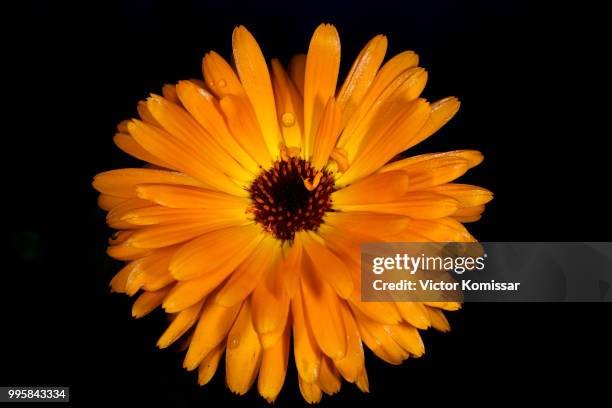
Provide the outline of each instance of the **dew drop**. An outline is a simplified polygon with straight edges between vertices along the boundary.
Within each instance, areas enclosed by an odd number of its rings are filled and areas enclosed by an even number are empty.
[[[225,88],[227,86],[227,82],[225,80],[221,79],[217,82],[218,87],[223,88]]]
[[[281,118],[282,124],[286,127],[290,127],[294,125],[295,123],[295,117],[292,113],[288,112],[287,112],[283,114]]]
[[[229,339],[227,347],[229,349],[235,349],[240,345],[240,341],[239,337],[234,337],[230,339]]]

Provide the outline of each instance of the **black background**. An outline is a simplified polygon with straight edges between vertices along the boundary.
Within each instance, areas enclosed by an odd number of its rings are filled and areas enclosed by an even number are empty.
[[[161,311],[135,322],[130,316],[130,299],[108,293],[107,284],[120,264],[107,258],[103,250],[109,233],[90,182],[98,171],[137,165],[111,143],[116,123],[135,114],[135,103],[168,82],[201,75],[201,56],[212,48],[229,57],[233,26],[244,23],[257,38],[266,55],[287,62],[292,53],[305,52],[312,31],[321,22],[333,22],[340,32],[343,50],[342,72],[346,72],[361,47],[376,33],[388,35],[390,55],[409,48],[418,52],[430,78],[424,96],[431,100],[454,94],[462,100],[461,110],[449,125],[415,149],[415,153],[473,147],[485,153],[485,162],[463,180],[492,189],[496,195],[481,222],[469,226],[479,240],[494,241],[609,241],[609,162],[605,146],[610,133],[599,126],[606,109],[604,84],[597,79],[603,29],[597,12],[584,3],[580,9],[542,3],[499,1],[434,2],[332,1],[321,2],[119,2],[84,2],[79,5],[51,2],[27,2],[3,12],[4,83],[3,120],[3,225],[8,227],[1,283],[2,311],[0,385],[69,385],[74,405],[122,400],[128,403],[213,406],[217,404],[266,405],[253,389],[246,397],[236,397],[224,387],[223,370],[204,388],[196,386],[196,375],[182,370],[182,354],[156,350],[155,342],[166,324]],[[611,361],[609,352],[610,304],[468,304],[451,316],[452,333],[424,333],[427,355],[395,368],[367,354],[371,393],[363,396],[353,385],[344,384],[340,395],[323,398],[322,405],[358,402],[370,405],[385,403],[507,402],[568,397],[572,393],[588,400],[604,396],[603,381]],[[302,405],[292,363],[277,406]]]

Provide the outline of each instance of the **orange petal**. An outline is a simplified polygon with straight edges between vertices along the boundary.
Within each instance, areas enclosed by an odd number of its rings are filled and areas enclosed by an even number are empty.
[[[377,203],[381,203],[393,201],[397,201],[408,191],[411,184],[411,180],[406,172],[400,171],[396,171],[372,175],[346,187],[338,190],[333,193],[332,198],[334,205],[368,204]]]
[[[252,320],[250,302],[247,300],[243,305],[241,310],[228,336],[226,350],[226,384],[231,391],[239,395],[245,394],[251,387],[258,373],[261,362],[262,348],[256,332],[253,327]]]
[[[212,51],[204,56],[202,65],[205,82],[210,89],[220,98],[227,95],[239,95],[244,93],[242,86],[238,77],[230,65],[220,55],[213,51]]]
[[[312,153],[311,165],[316,169],[323,169],[327,163],[331,153],[334,148],[341,129],[341,112],[339,107],[332,95],[328,100],[324,110],[314,139],[314,143]]]
[[[261,344],[264,349],[268,349],[276,345],[281,338],[284,332],[283,326],[279,326],[273,331],[268,333],[264,333],[259,335]]]
[[[123,197],[118,197],[106,194],[100,194],[98,197],[97,203],[100,208],[106,211],[110,211],[115,207],[126,201],[127,199]]]
[[[298,377],[299,383],[299,388],[302,395],[305,400],[310,404],[314,404],[320,402],[322,396],[322,392],[320,387],[315,383],[310,383],[301,377]]]
[[[111,292],[122,293],[126,293],[127,280],[132,271],[134,267],[133,263],[129,263],[122,268],[119,272],[114,275],[109,284],[110,288],[111,288]]]
[[[453,215],[454,218],[459,217],[470,217],[479,216],[483,213],[485,209],[485,205],[478,205],[480,206],[467,207],[459,208]]]
[[[148,248],[138,248],[124,244],[119,244],[117,245],[112,245],[107,248],[107,254],[111,257],[115,259],[127,261],[128,260],[134,260],[146,255],[152,251]]]
[[[459,208],[455,213],[454,212],[452,217],[459,222],[463,223],[467,223],[474,222],[480,220],[485,209],[484,204],[479,206]]]
[[[395,56],[382,66],[376,75],[372,83],[357,108],[351,116],[347,117],[346,130],[341,137],[339,141],[339,146],[344,146],[348,140],[353,136],[354,130],[364,119],[368,113],[372,116],[385,99],[394,94],[398,86],[400,85],[416,71],[407,72],[418,65],[418,57],[413,51],[405,51]]]
[[[294,242],[290,245],[285,245],[282,247],[283,253],[283,259],[279,267],[279,273],[282,278],[285,290],[290,299],[293,297],[298,287],[299,280],[301,273],[301,269],[303,253],[303,245],[299,242],[294,240]]]
[[[350,300],[351,306],[357,309],[365,315],[380,323],[387,324],[395,324],[400,322],[402,318],[393,302],[361,302],[361,295],[360,291],[355,291]]]
[[[364,368],[357,378],[355,382],[355,383],[359,389],[363,392],[368,393],[369,391],[369,383],[366,370],[365,367]]]
[[[425,305],[431,307],[437,308],[448,311],[455,311],[460,309],[462,305],[462,303],[458,302],[424,302]]]
[[[469,168],[473,168],[482,162],[483,156],[479,151],[473,150],[457,150],[440,153],[433,153],[425,154],[409,157],[405,159],[395,161],[386,165],[378,171],[381,172],[400,170],[406,167],[415,165],[420,162],[451,157],[462,159],[468,161]]]
[[[163,306],[167,313],[177,313],[195,304],[203,299],[217,288],[226,276],[217,274],[207,274],[197,278],[178,282],[174,286],[164,301]]]
[[[258,123],[250,103],[247,99],[232,95],[227,95],[220,100],[220,106],[226,118],[229,128],[239,144],[258,164],[265,168],[270,168],[273,162],[272,156],[268,148],[267,142]]]
[[[192,147],[188,146],[161,129],[153,127],[143,122],[138,121],[134,121],[129,124],[130,133],[136,140],[140,144],[151,153],[172,164],[172,166],[192,176],[200,181],[199,186],[204,187],[211,187],[221,191],[240,196],[247,196],[245,190],[235,183],[220,170],[214,166],[210,166],[207,159],[201,155],[201,147]]]
[[[423,303],[419,302],[396,302],[396,306],[404,320],[411,325],[419,329],[426,329],[431,326],[431,322],[427,308]]]
[[[233,159],[239,163],[252,174],[257,174],[259,170],[258,164],[238,143],[228,128],[217,101],[212,95],[202,88],[197,86],[192,81],[180,81],[177,86],[177,91],[182,103],[192,116]]]
[[[167,207],[176,208],[207,209],[211,210],[220,209],[238,209],[245,210],[250,203],[249,199],[245,197],[239,197],[217,191],[179,186],[161,185],[156,185],[150,184],[137,187],[137,193],[138,197],[148,200]]]
[[[456,220],[447,217],[438,219],[426,220],[413,220],[408,228],[401,233],[396,235],[394,239],[397,242],[476,242],[476,239],[469,233],[465,227]]]
[[[203,161],[209,167],[213,167],[236,180],[245,181],[250,180],[251,175],[218,144],[198,123],[189,113],[182,108],[156,95],[152,95],[147,101],[147,106],[154,117],[163,127],[175,145],[180,146],[184,152],[182,156],[190,156]],[[171,162],[163,157],[159,157],[166,161]],[[137,139],[139,143],[145,147],[142,142]],[[159,156],[159,154],[152,152],[155,156]]]
[[[355,308],[365,315],[378,322],[386,324],[395,324],[401,321],[401,317],[396,307],[394,302],[361,302],[361,250],[359,246],[353,249],[356,255],[354,260],[350,261],[349,270],[351,271],[355,289],[348,300],[351,307]]]
[[[469,168],[469,164],[465,159],[449,157],[448,158],[424,161],[417,165],[404,167],[403,169],[409,176],[411,181],[409,189],[412,191],[424,189],[430,187],[448,183],[460,177],[467,172]]]
[[[312,262],[305,262],[305,270],[302,275],[301,284],[301,292],[304,304],[307,305],[305,312],[307,322],[311,329],[314,337],[321,350],[330,357],[337,359],[342,358],[346,352],[346,333],[343,323],[338,304],[340,300],[330,286],[314,274]]]
[[[353,382],[357,379],[359,374],[364,368],[365,361],[364,352],[359,332],[354,318],[350,311],[346,305],[341,305],[340,310],[343,319],[343,323],[346,331],[347,339],[347,349],[344,357],[340,359],[335,359],[334,362],[341,375],[349,382]]]
[[[162,170],[139,168],[126,168],[100,173],[94,177],[93,186],[99,192],[117,197],[130,198],[136,197],[136,188],[138,185],[154,183],[155,184],[167,184],[196,186],[203,187],[202,183],[195,179],[182,173]]]
[[[400,215],[362,212],[328,212],[325,217],[325,223],[339,230],[362,235],[368,237],[377,237],[400,233],[409,225],[411,221],[408,217]]]
[[[152,115],[149,110],[147,106],[147,102],[142,100],[137,103],[137,110],[141,120],[147,123],[156,127],[162,127]],[[129,129],[126,127],[129,121],[125,124],[126,132],[129,132]]]
[[[326,247],[321,238],[315,232],[309,231],[307,232],[300,232],[295,236],[295,240],[299,240],[303,246],[304,250],[308,257],[312,262],[313,269],[319,279],[329,284],[341,297],[346,298],[353,292],[353,283],[349,272],[344,262]]]
[[[470,223],[478,221],[483,217],[479,214],[480,215],[453,215],[453,218],[462,223]]]
[[[286,322],[288,317],[289,311],[290,298],[282,286],[282,282],[281,269],[278,267],[268,271],[267,274],[257,286],[254,291],[251,298],[254,327],[259,334],[271,333],[282,327]],[[267,344],[261,344],[266,348]]]
[[[430,116],[417,137],[418,140],[424,140],[436,132],[449,121],[456,113],[459,110],[460,104],[459,100],[455,97],[448,97],[430,104],[432,111]]]
[[[181,311],[178,314],[157,342],[157,347],[162,348],[166,348],[175,342],[179,338],[190,328],[194,325],[199,317],[203,302],[201,301],[188,308]]]
[[[208,218],[204,218],[196,222],[189,222],[146,226],[137,230],[127,241],[127,245],[139,248],[159,248],[176,244],[191,240],[204,234],[230,227],[238,228],[249,221],[231,214]]]
[[[218,221],[219,218],[235,217],[236,221],[244,219],[244,211],[239,209],[226,209],[220,208],[215,210],[203,209],[170,208],[162,206],[151,206],[144,208],[139,208],[126,212],[120,219],[130,224],[131,228],[138,226],[168,224],[190,223],[188,222],[198,223],[204,219],[208,219]]]
[[[229,275],[236,267],[241,264],[259,243],[263,237],[261,230],[258,225],[248,224],[247,225],[231,227],[211,232],[183,246],[175,255],[170,264],[171,273],[179,280],[185,280],[194,278],[204,274],[223,276]]]
[[[176,86],[173,84],[164,84],[162,88],[162,93],[163,97],[171,102],[176,104],[180,104],[180,101],[177,94],[176,90]]]
[[[403,323],[387,326],[388,330],[392,338],[405,350],[411,354],[418,357],[423,355],[425,351],[424,344],[417,329],[411,325]]]
[[[125,214],[136,209],[149,207],[155,204],[147,200],[136,198],[131,198],[114,207],[107,215],[106,218],[107,223],[110,227],[118,229],[127,229],[134,228],[134,226],[127,222],[121,219]]]
[[[425,70],[421,68],[413,68],[402,73],[390,84],[384,90],[374,102],[372,106],[363,116],[361,120],[349,122],[338,145],[347,151],[349,161],[355,160],[354,159],[364,143],[376,136],[376,132],[381,133],[393,123],[394,118],[404,110],[408,102],[413,100],[418,97],[424,88],[427,78],[427,74]]]
[[[302,147],[303,118],[303,102],[300,94],[280,63],[277,59],[272,59],[272,76],[277,112],[284,141],[287,147]]]
[[[326,247],[327,246],[345,262],[350,272],[353,264],[359,265],[361,261],[361,242],[367,240],[355,233],[348,233],[344,231],[326,224],[322,224],[318,229],[317,232],[325,242]],[[353,278],[354,284],[353,292],[359,291],[358,283]]]
[[[239,26],[234,29],[232,40],[234,60],[243,87],[250,100],[269,151],[273,158],[278,158],[279,152],[278,146],[282,139],[280,134],[273,91],[266,61],[255,39],[245,27]]]
[[[218,303],[225,306],[230,306],[245,299],[254,290],[257,285],[261,283],[262,277],[267,273],[275,269],[281,253],[280,246],[277,240],[271,236],[265,235],[257,247],[242,264],[240,264],[217,294],[215,300]]]
[[[129,238],[133,233],[135,231],[127,230],[123,230],[121,231],[116,231],[108,240],[109,244],[112,245],[118,245],[126,243]]]
[[[429,104],[422,99],[417,99],[407,105],[405,109],[397,114],[390,122],[389,127],[378,134],[373,134],[363,144],[347,171],[340,176],[337,181],[341,185],[347,185],[378,170],[393,157],[397,154],[407,149],[410,145],[414,138],[429,116],[430,110]]]
[[[359,54],[347,76],[338,94],[338,104],[341,110],[344,121],[351,117],[360,104],[373,81],[379,68],[383,61],[387,47],[387,38],[383,35],[377,35],[366,44]]]
[[[238,304],[228,308],[218,305],[211,301],[209,301],[204,304],[199,321],[198,321],[183,364],[186,369],[191,371],[197,367],[207,355],[217,347],[226,337],[235,320],[242,305]]]
[[[360,335],[363,341],[378,357],[391,364],[398,365],[408,357],[409,353],[399,346],[393,339],[383,325],[370,319],[359,312],[353,308]]]
[[[432,193],[416,191],[418,192],[412,192],[406,195],[398,201],[387,203],[363,204],[336,206],[343,211],[365,211],[404,215],[418,219],[433,219],[445,217],[453,214],[458,209],[458,202],[450,197]]]
[[[288,365],[288,358],[290,346],[291,332],[291,324],[286,321],[284,332],[280,340],[275,343],[272,347],[263,350],[262,360],[258,380],[258,391],[261,396],[265,398],[268,403],[273,402],[281,391],[285,378]]]
[[[196,303],[215,291],[217,291],[223,281],[228,276],[224,273],[212,273],[203,275],[193,279],[178,281],[166,298],[163,305],[167,313],[176,313]]]
[[[443,311],[437,308],[426,307],[428,312],[429,312],[429,316],[431,321],[431,326],[437,330],[442,332],[446,332],[450,331],[450,325],[448,321],[444,315]]]
[[[172,168],[172,166],[152,154],[142,147],[131,135],[123,133],[117,133],[113,139],[114,143],[124,152],[138,159],[165,168]]]
[[[338,371],[330,358],[322,355],[322,360],[320,374],[319,383],[318,383],[322,391],[328,395],[332,395],[340,391],[341,383],[340,375]]]
[[[399,76],[406,71],[417,66],[419,61],[418,55],[411,51],[403,51],[393,57],[383,65],[377,73],[375,78],[360,105],[367,109],[369,109],[379,95]]]
[[[473,208],[476,210],[483,208],[482,206],[493,199],[493,193],[486,189],[481,187],[471,185],[451,183],[428,188],[427,191],[445,195],[452,197],[459,202],[461,208]],[[480,214],[482,211],[476,213]]]
[[[128,120],[123,120],[119,122],[116,127],[117,132],[122,133],[127,133],[127,123],[130,121]]]
[[[302,299],[301,290],[297,290],[291,301],[291,307],[293,322],[293,334],[294,356],[299,378],[304,380],[309,383],[314,383],[318,381],[320,366],[321,353],[310,327],[306,320],[305,312],[306,314],[305,306]]]
[[[433,156],[429,156],[421,160],[410,161],[402,163],[402,167],[396,166],[396,168],[400,169],[408,174],[411,180],[409,190],[412,191],[419,190],[448,183],[465,174],[470,167],[470,162],[461,157],[449,155],[441,156]]]
[[[225,350],[225,343],[220,343],[207,354],[201,362],[198,369],[198,385],[204,385],[210,382],[216,371],[220,360]]]
[[[168,267],[170,259],[177,249],[177,247],[169,247],[154,251],[149,254],[131,262],[132,271],[128,277],[125,287],[127,294],[131,296],[139,290],[143,288],[148,291],[154,291],[160,289],[175,281],[169,272]]]
[[[312,152],[313,142],[327,101],[335,94],[340,61],[340,42],[338,33],[334,26],[322,23],[315,31],[312,37],[306,59],[304,87],[304,158],[309,159]]]
[[[291,79],[302,96],[304,94],[304,86],[306,63],[306,54],[296,54],[291,60],[289,64],[289,74]]]
[[[134,303],[132,309],[132,316],[136,318],[140,318],[148,314],[162,303],[170,288],[166,288],[156,291],[147,291],[142,293]]]

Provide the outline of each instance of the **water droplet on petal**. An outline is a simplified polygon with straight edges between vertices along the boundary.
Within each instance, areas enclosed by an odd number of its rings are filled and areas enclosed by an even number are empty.
[[[282,115],[281,119],[283,126],[288,127],[290,127],[294,125],[295,123],[295,117],[292,113],[288,112],[287,112]]]
[[[227,86],[227,82],[225,80],[221,79],[217,82],[218,87],[223,88],[225,88]]]
[[[227,348],[229,349],[233,349],[237,348],[240,344],[240,340],[239,337],[234,337],[230,339],[229,338]]]

